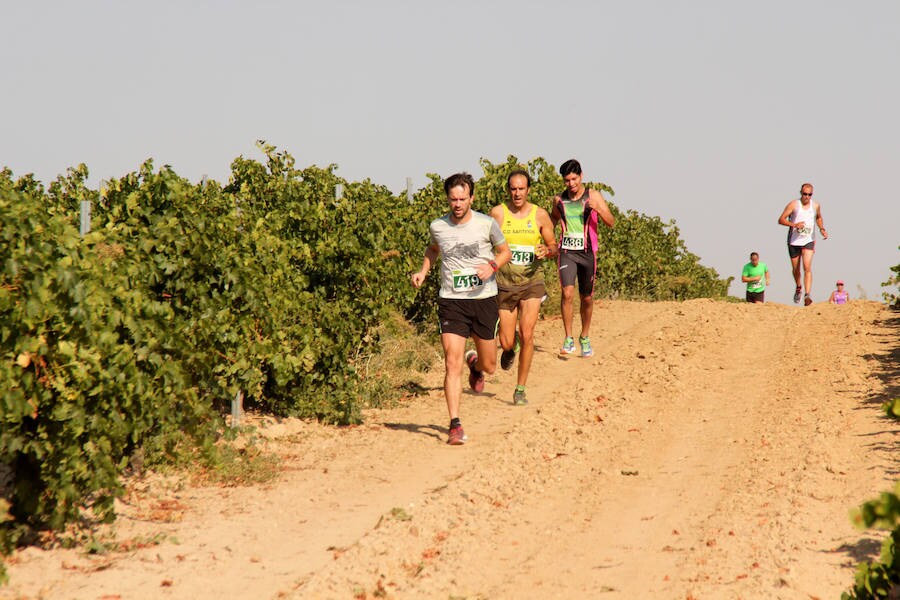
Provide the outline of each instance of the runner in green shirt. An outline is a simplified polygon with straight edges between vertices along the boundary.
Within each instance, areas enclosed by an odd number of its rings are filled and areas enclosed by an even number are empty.
[[[746,301],[753,303],[764,303],[765,288],[770,284],[770,277],[768,268],[766,264],[759,261],[759,256],[757,252],[750,253],[750,262],[743,266],[741,281],[747,283],[746,294]]]

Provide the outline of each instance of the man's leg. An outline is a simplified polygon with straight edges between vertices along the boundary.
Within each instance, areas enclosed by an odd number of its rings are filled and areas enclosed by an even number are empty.
[[[516,329],[518,313],[518,307],[516,306],[511,309],[503,308],[499,308],[499,320],[498,335],[499,341],[502,351],[500,357],[500,365],[503,370],[507,370],[511,369],[515,361],[516,347]]]
[[[564,252],[557,258],[559,279],[561,290],[561,313],[565,334],[565,338],[559,354],[568,355],[574,353],[575,349],[574,340],[572,336],[573,328],[575,285],[579,281],[577,255]]]
[[[594,301],[592,295],[582,295],[580,298],[581,338],[589,338],[590,326],[591,326]]]
[[[500,346],[505,352],[513,349],[515,345],[516,324],[518,315],[518,309],[507,310],[502,308],[499,311],[499,329],[498,333]]]
[[[473,334],[472,338],[474,342],[478,358],[475,364],[475,369],[487,375],[493,374],[496,370],[497,359],[496,342],[495,338],[485,339]]]
[[[575,293],[575,289],[574,285],[561,286],[561,312],[565,333],[565,337],[572,337],[573,315],[574,315],[573,306],[573,302]]]
[[[589,341],[592,316],[594,302],[593,295],[596,272],[596,254],[591,254],[589,258],[585,257],[586,259],[579,263],[578,269],[580,304],[581,329],[580,340],[583,355],[590,356],[592,352]]]
[[[793,255],[793,248],[789,245],[789,255],[791,263],[792,272],[795,282],[795,292],[793,298],[795,304],[799,303],[801,299],[802,291],[800,273],[800,253]]]
[[[454,333],[442,333],[441,340],[445,358],[445,371],[444,390],[450,419],[458,418],[462,387],[461,378],[463,363],[463,356],[466,342],[466,338]]]
[[[800,256],[800,255],[790,258],[792,270],[792,272],[795,282],[796,287],[800,289],[801,285]]]
[[[526,384],[534,352],[534,331],[539,315],[541,302],[541,298],[530,298],[519,302],[520,311],[520,353],[517,377],[517,384],[523,386]]]
[[[812,282],[812,272],[811,267],[814,253],[813,249],[804,248],[801,253],[804,275],[804,286],[806,295],[810,295]]]

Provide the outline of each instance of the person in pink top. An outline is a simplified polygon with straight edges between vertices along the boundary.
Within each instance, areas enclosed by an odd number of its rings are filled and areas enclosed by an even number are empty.
[[[845,291],[844,287],[844,283],[842,280],[838,280],[836,283],[837,290],[832,291],[829,299],[829,303],[836,304],[846,304],[849,300],[849,293]]]

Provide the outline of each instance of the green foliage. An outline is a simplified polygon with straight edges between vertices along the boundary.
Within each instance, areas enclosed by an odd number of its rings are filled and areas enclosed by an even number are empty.
[[[892,286],[896,288],[900,287],[900,264],[889,267],[892,274],[888,279],[888,280],[882,283],[882,287],[890,287]],[[900,290],[896,293],[889,291],[882,292],[882,295],[884,300],[895,309],[900,309]]]
[[[254,353],[260,367],[252,389],[251,399],[276,413],[313,417],[334,423],[357,422],[361,381],[355,366],[360,357],[377,349],[375,330],[394,306],[409,307],[417,294],[408,281],[412,249],[421,247],[425,236],[412,205],[369,181],[350,183],[334,175],[334,166],[322,169],[313,166],[298,172],[291,157],[263,144],[268,160],[266,167],[240,158],[232,164],[232,182],[224,189],[240,208],[243,237],[253,241],[252,256],[261,273],[248,274],[261,288],[258,294],[266,296],[266,305],[250,311],[269,322],[258,321],[256,337],[277,342],[261,346]],[[336,201],[333,190],[339,183],[344,189],[343,197]]]
[[[892,597],[900,588],[900,525],[900,481],[892,492],[884,492],[877,499],[866,502],[851,516],[853,521],[859,528],[868,528],[875,527],[885,529],[892,529],[891,534],[883,542],[879,561],[863,562],[858,566],[853,588],[842,594],[842,600],[858,599],[867,600]]]
[[[883,403],[882,408],[887,416],[891,417],[895,419],[900,419],[900,397],[889,400]]]
[[[86,503],[100,520],[111,519],[113,498],[120,492],[119,476],[131,453],[147,444],[156,446],[193,436],[201,437],[211,422],[180,361],[174,360],[170,340],[171,311],[165,304],[146,297],[139,285],[125,277],[114,265],[119,250],[107,243],[102,231],[82,239],[63,207],[51,197],[34,197],[37,187],[0,178],[0,216],[3,241],[0,251],[0,373],[3,384],[3,409],[0,413],[0,465],[11,473],[11,489],[4,491],[11,503],[10,512],[19,526],[59,528],[77,517]],[[85,173],[73,173],[59,182],[77,187]],[[10,541],[19,534],[6,526],[0,535]]]

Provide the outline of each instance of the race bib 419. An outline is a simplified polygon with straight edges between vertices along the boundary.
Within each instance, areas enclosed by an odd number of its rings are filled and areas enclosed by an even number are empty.
[[[457,292],[468,291],[483,285],[483,281],[478,276],[475,272],[475,269],[461,269],[452,271],[453,290]]]

